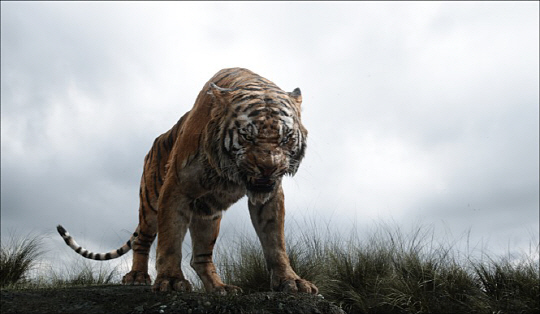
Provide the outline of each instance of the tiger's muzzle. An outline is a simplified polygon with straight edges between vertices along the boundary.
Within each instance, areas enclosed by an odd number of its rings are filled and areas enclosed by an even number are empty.
[[[273,191],[276,186],[276,182],[283,176],[283,171],[278,169],[278,166],[270,163],[266,164],[258,162],[254,168],[251,174],[247,176],[246,182],[246,186],[249,191],[261,193],[269,193]]]
[[[273,191],[276,185],[276,181],[268,177],[262,177],[258,178],[251,178],[247,180],[247,182],[246,186],[249,191],[261,193],[268,193]]]
[[[274,147],[267,148],[262,148],[254,149],[251,154],[247,154],[246,163],[244,163],[246,188],[251,192],[264,193],[268,193],[273,192],[281,178],[286,172],[288,164],[286,157],[281,150]]]

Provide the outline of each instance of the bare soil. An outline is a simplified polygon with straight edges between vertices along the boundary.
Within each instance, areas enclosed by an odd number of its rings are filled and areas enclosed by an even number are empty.
[[[14,290],[1,290],[1,313],[86,313],[90,314],[105,313],[132,313],[136,314],[147,313],[189,313],[193,314],[206,313],[258,313],[267,314],[271,313],[328,314],[346,314],[340,308],[321,297],[305,294],[291,294],[272,292],[248,294],[233,296],[219,296],[196,292],[188,293],[153,293],[149,286],[133,286],[105,285],[101,286],[75,287],[52,289]]]

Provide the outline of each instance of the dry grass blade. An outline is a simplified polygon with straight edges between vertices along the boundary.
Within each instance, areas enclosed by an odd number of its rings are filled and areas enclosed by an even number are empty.
[[[40,237],[28,234],[26,237],[18,238],[12,235],[7,244],[2,242],[0,250],[0,286],[2,287],[11,286],[26,281],[28,274],[37,263],[39,258],[42,254]]]

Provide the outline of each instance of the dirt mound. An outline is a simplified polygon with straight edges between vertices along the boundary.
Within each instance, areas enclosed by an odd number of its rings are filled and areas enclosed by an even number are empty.
[[[90,314],[105,313],[131,313],[135,314],[150,313],[190,313],[194,314],[201,313],[207,314],[212,313],[286,313],[313,314],[317,313],[332,314],[345,314],[341,309],[320,297],[304,294],[290,294],[271,292],[222,297],[200,293],[153,293],[148,286],[115,286],[109,285],[105,286],[76,287],[72,288],[24,290],[1,290],[1,313],[86,313]]]

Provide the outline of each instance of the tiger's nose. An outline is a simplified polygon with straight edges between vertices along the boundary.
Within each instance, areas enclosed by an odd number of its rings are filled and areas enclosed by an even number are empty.
[[[277,170],[277,166],[273,165],[257,165],[258,170],[259,170],[261,175],[265,177],[269,177],[273,175],[276,171]]]

